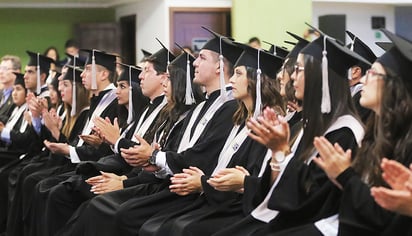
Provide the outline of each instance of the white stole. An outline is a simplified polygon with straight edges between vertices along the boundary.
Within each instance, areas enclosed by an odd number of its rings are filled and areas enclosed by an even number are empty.
[[[161,103],[153,110],[149,116],[145,119],[144,118],[149,109],[149,106],[141,116],[135,130],[135,134],[140,135],[138,136],[143,137],[153,122],[156,117],[160,112],[163,107],[167,104],[167,99],[165,95]],[[133,134],[133,136],[131,140],[136,142],[137,140]]]
[[[248,135],[247,136],[248,131],[246,126],[245,125],[239,133],[238,134],[239,126],[240,125],[237,125],[233,127],[231,132],[226,140],[225,144],[223,148],[220,153],[217,165],[214,170],[212,174],[212,176],[216,174],[219,170],[226,168],[232,158],[232,157],[243,143],[247,137]]]
[[[92,129],[94,126],[94,121],[93,121],[95,117],[100,117],[103,112],[112,101],[117,97],[115,92],[115,88],[113,84],[111,84],[106,88],[111,90],[110,91],[106,93],[103,97],[99,102],[96,108],[93,112],[93,114],[89,117],[91,117],[83,128],[82,135],[88,135],[91,133]],[[77,146],[79,146],[78,147],[83,145],[84,141],[83,139],[79,139]]]
[[[363,127],[359,121],[350,115],[343,115],[336,120],[326,131],[324,134],[324,136],[329,133],[344,127],[350,128],[353,133],[358,144],[360,146],[362,140],[364,135],[364,131]],[[270,209],[268,207],[268,203],[274,189],[277,185],[283,173],[286,168],[282,168],[277,178],[273,184],[270,190],[263,201],[258,207],[253,210],[251,214],[255,219],[268,223],[278,215],[279,211]],[[300,142],[303,135],[302,130],[294,144],[291,150],[292,152],[291,154],[287,155],[285,161],[285,166],[293,157],[297,147]],[[317,151],[315,151],[311,157],[305,164],[309,165],[313,158],[313,157],[317,155]],[[326,222],[332,222],[331,220]]]
[[[219,96],[208,109],[204,114],[203,118],[199,121],[191,138],[190,139],[190,134],[193,126],[201,110],[205,104],[206,101],[204,101],[197,106],[192,114],[188,125],[186,128],[181,141],[180,142],[179,147],[177,152],[180,153],[193,146],[197,141],[210,120],[211,120],[215,113],[224,103],[223,99]]]
[[[21,116],[25,112],[27,105],[26,103],[19,107],[15,107],[9,119],[5,125],[5,128],[12,130],[18,121]],[[24,117],[21,125],[19,130],[20,130],[21,133],[22,127],[24,127],[23,131],[24,133],[25,127],[27,127],[27,121],[25,125],[24,121]]]

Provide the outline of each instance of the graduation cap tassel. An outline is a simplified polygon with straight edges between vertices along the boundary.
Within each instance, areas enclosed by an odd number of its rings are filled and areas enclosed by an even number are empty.
[[[327,36],[324,36],[324,49],[322,52],[322,93],[321,108],[321,112],[325,114],[325,113],[329,113],[331,110],[331,105],[329,89],[328,78],[328,63],[326,46],[326,42]]]
[[[40,95],[41,91],[41,80],[40,63],[40,55],[41,54],[37,53],[37,65],[36,69],[37,68],[36,72],[37,78],[37,84],[36,91],[37,95]]]
[[[261,72],[262,74],[260,67],[260,50],[258,50],[258,65],[257,74],[256,91],[256,97],[255,108],[253,117],[256,118],[260,115],[261,111],[262,102],[261,97]]]
[[[72,105],[70,115],[71,117],[75,116],[77,112],[76,95],[77,91],[76,93],[76,84],[75,80],[73,80],[72,87]]]
[[[130,124],[132,122],[133,118],[133,114],[134,112],[133,107],[132,90],[132,72],[131,74],[132,70],[130,66],[129,69],[129,98],[128,113],[127,124]]]
[[[222,37],[220,37],[220,49],[219,62],[220,86],[220,95],[223,100],[223,101],[227,101],[227,97],[225,85],[224,70],[224,58],[222,54]]]
[[[352,68],[349,68],[348,71],[348,76],[347,76],[349,80],[350,80],[354,79],[352,77]],[[354,39],[353,39],[351,43],[350,50],[353,51],[354,49],[354,45],[356,37],[356,35]]]
[[[96,69],[96,64],[94,52],[93,50],[92,55],[92,80],[91,89],[93,90],[97,90],[97,86]]]
[[[187,105],[191,105],[195,103],[195,101],[193,95],[191,83],[191,79],[190,66],[189,54],[187,54],[187,58],[186,75],[186,85],[185,100],[185,104]]]
[[[70,112],[71,117],[75,116],[77,112],[76,95],[77,95],[76,88],[76,69],[75,71],[76,65],[76,59],[74,56],[73,67],[73,74],[72,91],[72,99],[71,114]]]

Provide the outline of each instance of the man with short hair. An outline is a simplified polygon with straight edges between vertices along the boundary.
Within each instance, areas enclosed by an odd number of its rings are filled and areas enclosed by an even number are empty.
[[[0,83],[2,84],[3,88],[0,93],[0,122],[6,123],[9,118],[14,107],[14,103],[13,103],[11,94],[13,89],[13,87],[16,77],[15,73],[20,73],[21,69],[21,65],[20,58],[16,56],[10,55],[6,55],[1,58],[0,69]]]

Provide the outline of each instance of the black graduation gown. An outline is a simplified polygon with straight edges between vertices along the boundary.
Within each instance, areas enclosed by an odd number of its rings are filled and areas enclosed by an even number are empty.
[[[12,99],[12,96],[11,93],[5,102],[0,108],[0,122],[1,122],[5,124],[8,120],[15,106]]]
[[[358,91],[352,98],[353,101],[357,112],[363,123],[365,124],[368,119],[368,118],[372,112],[371,110],[364,107],[360,105],[361,91]]]
[[[386,230],[385,234],[389,235],[392,230],[394,235],[400,235],[394,232],[402,232],[402,235],[406,235],[407,228],[397,227],[398,226],[403,225],[407,222],[411,223],[410,219],[398,216],[395,216],[395,213],[387,211],[379,206],[374,200],[370,193],[370,187],[364,183],[351,167],[349,168],[337,177],[337,181],[344,187],[339,212],[339,235],[377,235]],[[412,162],[412,154],[408,154],[410,155],[401,163],[407,166]]]
[[[217,191],[206,182],[209,177],[202,176],[203,193],[191,204],[181,209],[169,208],[160,212],[146,222],[139,231],[139,235],[186,235],[190,234],[197,235],[210,235],[229,224],[241,219],[243,215],[250,212],[243,212],[242,201],[243,194],[232,192],[225,192]],[[258,176],[263,164],[264,158],[268,150],[266,147],[247,137],[238,150],[232,157],[226,168],[233,168],[236,166],[242,166],[246,168],[252,176]]]
[[[22,113],[14,126],[10,132],[10,138],[11,144],[6,144],[2,141],[0,141],[3,145],[0,149],[0,167],[4,166],[11,161],[16,160],[23,154],[27,153],[32,145],[37,145],[39,141],[35,138],[37,136],[31,126],[27,124],[26,128],[20,133],[20,128],[22,127],[24,119],[24,113]]]
[[[11,235],[20,235],[23,229],[23,223],[29,211],[34,200],[34,190],[37,183],[43,179],[68,170],[73,169],[73,164],[65,156],[49,153],[47,158],[37,161],[33,160],[21,169],[13,186],[14,188],[14,197],[9,207],[10,213],[8,216],[7,232]],[[60,136],[58,141],[51,137],[51,141],[73,144],[78,142],[78,134],[81,134],[82,129],[88,118],[88,110],[84,110],[77,119],[73,127],[70,137],[65,137],[62,133]]]
[[[271,195],[268,204],[268,208],[279,211],[278,215],[268,223],[261,222],[249,215],[240,221],[216,233],[215,235],[266,235],[290,228],[306,224],[312,224],[316,221],[338,213],[338,204],[335,203],[340,200],[340,190],[331,182],[323,171],[313,162],[308,165],[297,159],[292,158]],[[245,178],[245,185],[244,202],[249,206],[263,201],[270,189],[270,166],[268,166],[262,178]],[[339,143],[344,150],[351,149],[355,152],[358,147],[354,134],[349,128],[345,127],[330,132],[324,136],[332,143]],[[297,156],[302,148],[300,143],[294,155]]]
[[[80,204],[92,198],[96,195],[90,192],[90,185],[85,182],[86,179],[93,176],[100,175],[99,171],[104,171],[122,175],[132,170],[132,167],[128,165],[120,155],[121,154],[111,154],[113,155],[106,156],[97,161],[91,161],[80,163],[76,169],[76,174],[74,174],[67,179],[52,187],[49,191],[47,198],[46,218],[53,222],[53,224],[47,224],[49,229],[41,229],[47,231],[51,234],[62,227]],[[125,137],[120,139],[118,146],[122,148],[129,148],[137,143],[130,141],[135,132],[137,121],[135,121],[133,125],[127,131]],[[149,106],[144,119],[148,118],[153,111],[162,103],[164,96],[162,95],[155,99],[151,105]],[[151,122],[148,130],[152,129],[159,115],[157,115]]]
[[[9,214],[9,219],[16,219],[12,221],[8,220],[7,232],[11,235],[20,235],[24,227],[22,227],[23,213],[28,211],[22,209],[23,205],[17,202],[12,204],[18,209],[9,212],[15,215],[11,218]],[[94,147],[85,143],[79,147],[75,147],[76,151],[81,161],[83,157],[84,158],[89,158],[94,159],[100,157],[101,154],[111,152],[110,147],[105,144],[100,145],[98,149]],[[106,107],[101,114],[101,117],[107,117],[112,121],[117,113],[117,100],[113,98]],[[89,112],[85,113],[87,115],[87,120],[91,119],[92,114],[105,94],[111,90],[105,90],[100,92],[98,96],[91,97]],[[50,185],[54,185],[60,182],[62,177],[52,173],[48,173],[52,175],[44,179],[35,178],[31,179],[37,183],[40,179],[42,182],[46,182]],[[62,162],[66,164],[64,168],[57,171],[57,174],[62,173],[62,171],[66,171],[73,170],[75,165],[71,164],[71,162],[67,160],[66,161],[64,157],[60,157]],[[23,190],[22,186],[27,175],[28,174],[19,173],[19,177],[13,187],[21,188],[22,192]],[[33,168],[36,172],[39,169],[34,166],[41,166],[41,164],[37,163],[33,166],[29,166],[25,167],[25,173],[33,174]],[[33,187],[29,187],[31,191],[29,192],[32,194],[37,192]],[[76,134],[76,141],[72,144],[76,144],[79,140]],[[80,134],[84,127],[79,127]],[[14,196],[20,196],[19,199],[23,198],[20,195],[14,194]],[[50,158],[54,162],[56,158]],[[86,124],[83,122],[83,126]],[[49,161],[49,158],[45,159]],[[82,119],[85,121],[86,119]]]
[[[169,179],[155,184],[140,184],[136,186],[98,196],[91,200],[87,205],[83,204],[81,208],[75,213],[66,226],[58,235],[111,235],[119,233],[124,235],[135,234],[138,232],[140,226],[150,217],[159,211],[171,206],[185,206],[190,202],[194,200],[198,195],[194,194],[182,197],[170,192],[168,188],[169,184]],[[191,166],[196,166],[203,170],[208,168],[209,172],[204,172],[210,175],[217,162],[218,155],[233,125],[232,121],[232,117],[237,107],[236,101],[228,101],[218,109],[213,117],[209,122],[198,140],[193,147],[179,154],[171,151],[167,151],[167,163],[171,166],[169,160],[175,160],[181,157],[182,161],[174,161],[173,164],[180,164],[175,173],[180,172],[184,168]],[[205,111],[219,95],[218,91],[209,97],[209,99],[203,107]],[[183,127],[186,127],[191,115],[190,113],[186,118]],[[201,111],[198,116],[203,116]]]

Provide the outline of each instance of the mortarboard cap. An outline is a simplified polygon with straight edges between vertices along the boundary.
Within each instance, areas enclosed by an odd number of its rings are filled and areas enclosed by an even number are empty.
[[[156,39],[162,47],[161,49],[154,53],[150,56],[144,59],[146,61],[148,61],[156,64],[159,66],[160,72],[167,72],[167,66],[171,63],[169,62],[175,59],[175,56],[171,53],[169,49],[165,47],[165,46],[160,40],[156,38]]]
[[[257,70],[256,87],[256,97],[254,113],[255,119],[261,112],[262,105],[261,96],[261,73],[265,74],[271,78],[275,78],[277,72],[281,67],[283,63],[283,58],[276,56],[265,51],[260,49],[256,49],[249,46],[245,44],[236,43],[240,47],[244,49],[242,53],[235,64],[235,67],[240,66],[245,66],[254,68]]]
[[[144,58],[145,58],[149,57],[153,54],[147,51],[148,50],[141,49],[142,54],[143,52]]]
[[[122,66],[123,70],[121,71],[123,71],[118,79],[118,83],[120,81],[127,81],[129,84],[129,96],[128,113],[127,124],[130,124],[133,120],[134,109],[133,108],[133,95],[132,82],[137,83],[135,84],[140,84],[140,80],[138,79],[139,75],[142,72],[141,68],[131,65],[124,64],[122,63],[117,63]]]
[[[211,33],[214,37],[207,42],[202,49],[210,50],[215,52],[219,54],[219,59],[220,81],[220,91],[221,97],[225,102],[227,99],[224,74],[224,66],[223,57],[224,57],[233,64],[241,54],[242,50],[240,50],[232,43],[233,39],[229,38],[230,37],[223,36],[203,26],[202,28]]]
[[[195,103],[195,101],[192,89],[192,81],[194,77],[194,70],[193,63],[195,59],[194,57],[185,50],[181,46],[176,43],[174,44],[179,47],[182,51],[182,53],[173,60],[170,64],[180,68],[186,71],[186,87],[185,104],[187,105],[191,105]]]
[[[297,58],[297,57],[299,53],[305,46],[309,44],[309,41],[306,40],[293,33],[286,31],[287,33],[288,34],[297,40],[298,40],[295,45],[292,49],[287,56],[288,57],[292,57]]]
[[[412,84],[410,78],[410,69],[412,66],[412,42],[385,29],[380,30],[392,41],[393,45],[392,47],[376,60],[378,62],[384,66],[397,76],[404,80],[405,84],[408,88],[408,90],[412,95]]]
[[[92,66],[91,71],[92,69],[92,82],[91,89],[96,91],[97,87],[96,74],[96,69],[95,65],[99,65],[104,67],[108,70],[114,73],[115,71],[116,65],[115,67],[116,60],[116,56],[114,55],[105,53],[105,52],[94,49],[80,49],[80,51],[83,51],[88,53],[89,54],[86,62],[85,65],[87,65],[91,64]]]
[[[388,51],[393,45],[393,43],[389,42],[375,42],[375,44],[385,51]]]
[[[86,61],[85,62],[84,58],[77,56],[73,56],[71,55],[66,53],[66,55],[68,59],[65,65],[69,65],[77,67],[83,67],[85,65]]]
[[[365,59],[370,63],[372,63],[376,60],[376,56],[370,48],[361,40],[351,32],[347,30],[346,31],[346,32],[351,39],[352,41],[348,46],[351,50],[355,52],[361,56]]]
[[[48,74],[50,69],[50,64],[55,62],[54,61],[54,60],[48,57],[44,56],[39,53],[35,53],[30,51],[26,51],[30,58],[30,59],[27,65],[30,66],[36,66],[36,74],[37,78],[36,85],[37,83],[36,92],[38,94],[40,94],[41,90],[41,73],[45,73]]]
[[[330,104],[330,97],[328,81],[328,68],[332,70],[344,78],[346,78],[348,69],[353,66],[359,63],[363,63],[368,64],[369,62],[364,59],[344,46],[338,43],[335,39],[330,37],[326,35],[322,35],[310,43],[304,48],[302,49],[300,53],[313,56],[317,60],[322,63],[322,102],[321,109],[322,113],[329,113],[331,109]]]
[[[16,78],[14,84],[15,85],[21,85],[24,89],[25,87],[24,78],[24,74],[20,73],[13,72],[16,76]]]
[[[81,73],[84,71],[79,68],[80,67],[75,67],[71,65],[66,65],[66,66],[68,69],[65,75],[63,76],[62,80],[68,80],[72,81],[72,98],[71,111],[70,115],[73,116],[75,116],[77,111],[77,100],[76,83],[80,83],[82,82]]]
[[[271,45],[271,46],[268,51],[273,54],[282,58],[286,58],[286,57],[289,53],[290,52],[286,49],[282,47],[280,47],[266,41],[262,41],[265,43]]]

